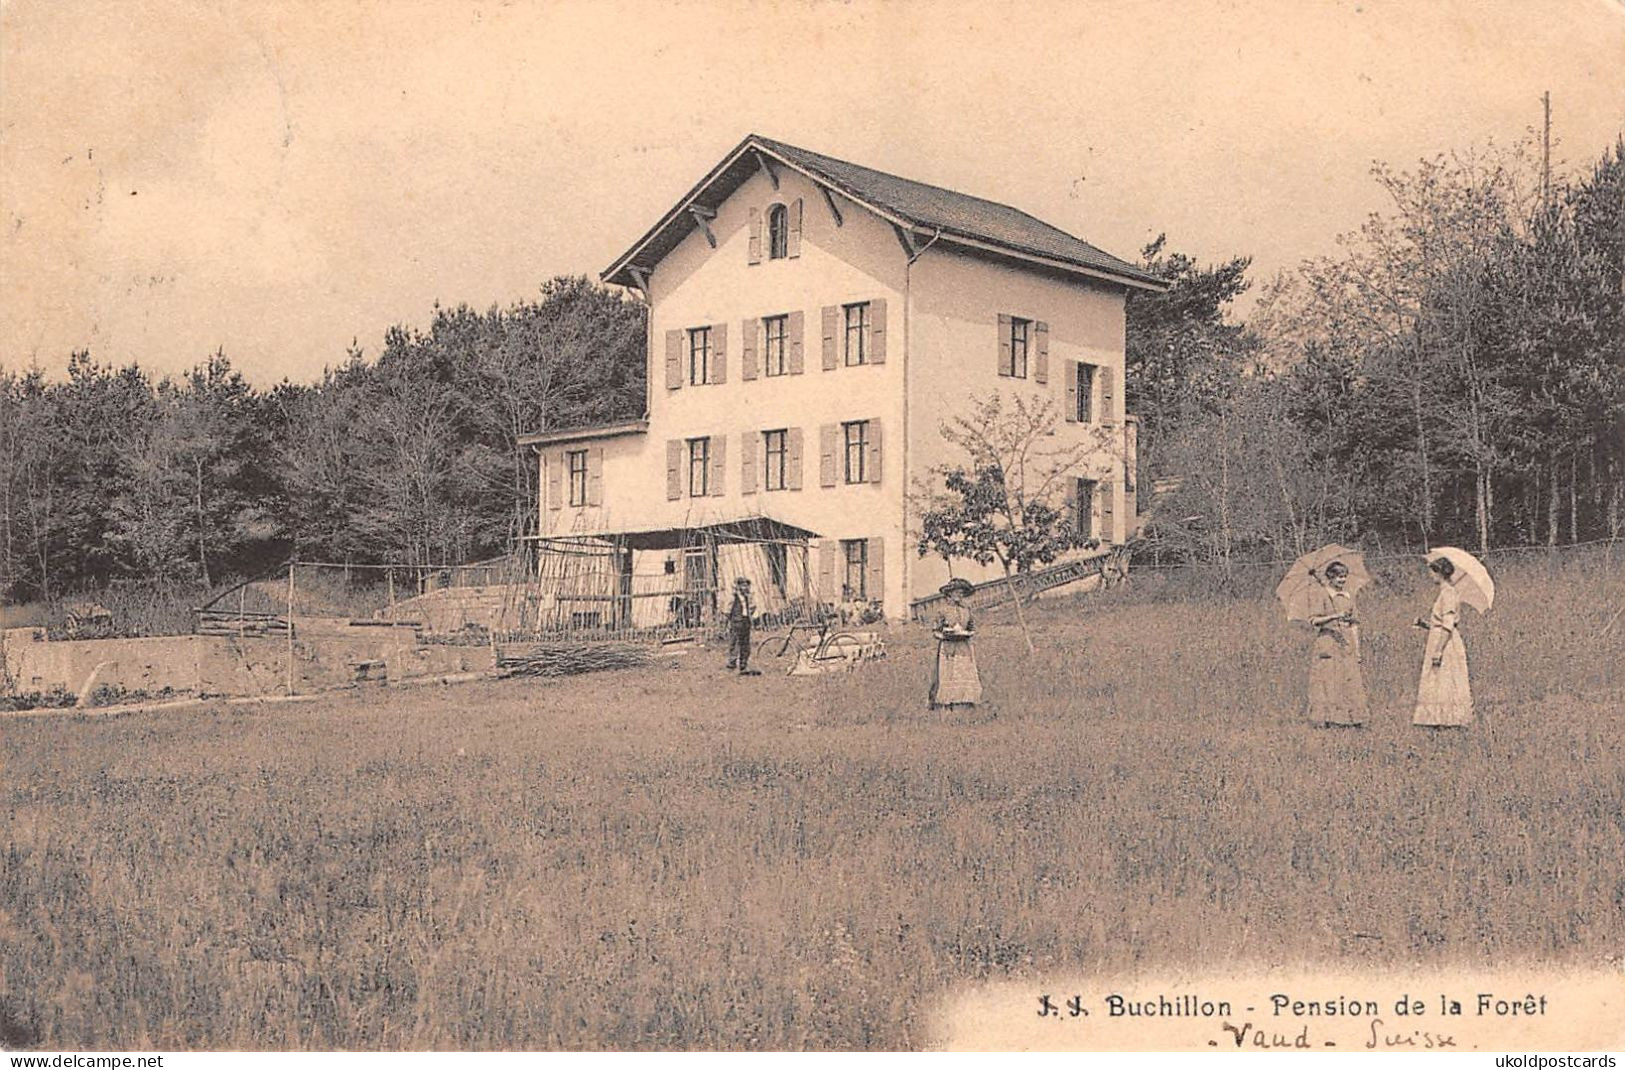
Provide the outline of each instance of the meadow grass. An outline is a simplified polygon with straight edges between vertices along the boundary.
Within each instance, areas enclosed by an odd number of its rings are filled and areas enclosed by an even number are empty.
[[[1314,731],[1302,719],[1309,636],[1282,623],[1261,579],[1250,592],[1194,597],[1188,580],[1145,576],[1123,589],[1035,606],[1036,657],[1003,614],[987,616],[977,641],[988,701],[974,712],[942,717],[923,708],[931,651],[920,631],[897,630],[887,660],[837,678],[725,677],[720,646],[650,668],[582,677],[337,696],[300,707],[225,708],[97,719],[48,716],[5,721],[0,878],[0,1045],[54,1048],[891,1048],[923,1045],[933,1006],[962,982],[1251,961],[1362,966],[1598,963],[1625,945],[1625,621],[1603,630],[1625,593],[1625,561],[1606,551],[1505,562],[1497,610],[1465,625],[1480,722],[1468,733],[1434,734],[1408,725],[1422,635],[1405,627],[1432,599],[1418,569],[1390,569],[1361,600],[1373,721],[1363,731]]]

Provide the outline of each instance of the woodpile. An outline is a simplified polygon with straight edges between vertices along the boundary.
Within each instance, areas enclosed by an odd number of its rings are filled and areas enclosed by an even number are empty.
[[[641,666],[649,662],[649,652],[644,646],[628,643],[552,643],[528,648],[523,651],[504,652],[497,660],[497,674],[502,677],[525,676],[553,677]]]
[[[196,611],[196,634],[203,635],[245,637],[283,637],[289,634],[291,626],[287,619],[276,614],[235,612],[200,609]]]

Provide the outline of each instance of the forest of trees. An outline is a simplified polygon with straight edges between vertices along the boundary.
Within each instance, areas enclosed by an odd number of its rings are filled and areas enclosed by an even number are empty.
[[[577,276],[544,284],[539,300],[487,311],[436,309],[427,332],[392,327],[375,361],[354,350],[316,384],[253,389],[219,352],[185,376],[155,381],[140,368],[99,365],[87,352],[72,355],[65,381],[48,381],[38,373],[0,372],[0,596],[17,601],[52,598],[129,577],[214,583],[255,574],[295,555],[313,561],[442,565],[502,554],[535,510],[535,464],[516,439],[522,433],[641,414],[644,403],[644,307]]]
[[[1167,293],[1130,300],[1126,373],[1129,410],[1140,415],[1140,482],[1162,487],[1148,534],[1163,557],[1210,562],[1287,559],[1332,539],[1392,550],[1449,544],[1478,548],[1567,543],[1619,536],[1625,523],[1625,141],[1618,141],[1571,184],[1551,184],[1526,148],[1496,149],[1426,161],[1410,172],[1374,170],[1389,205],[1340,241],[1340,250],[1271,281],[1244,329],[1225,319],[1225,308],[1248,287],[1246,257],[1205,269],[1155,243],[1145,250],[1145,266],[1173,284]]]
[[[1163,558],[1209,562],[1285,558],[1331,538],[1378,546],[1559,544],[1620,535],[1625,514],[1625,145],[1617,142],[1574,181],[1547,187],[1527,151],[1494,149],[1374,174],[1391,202],[1328,256],[1270,281],[1244,327],[1228,311],[1250,284],[1248,257],[1205,268],[1155,241],[1141,262],[1172,287],[1130,299],[1126,380],[1129,411],[1140,415],[1140,500],[1159,487],[1148,535]],[[442,566],[502,554],[535,513],[535,468],[518,435],[638,415],[644,408],[645,308],[579,276],[547,282],[538,300],[486,311],[435,308],[428,331],[392,327],[373,361],[354,349],[316,384],[253,389],[219,352],[181,377],[159,379],[76,352],[64,380],[0,369],[0,598],[50,599],[131,577],[218,583],[257,573],[294,555],[309,560]]]

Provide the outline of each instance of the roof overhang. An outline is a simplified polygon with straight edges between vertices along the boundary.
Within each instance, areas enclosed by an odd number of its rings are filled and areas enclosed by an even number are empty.
[[[1095,266],[1082,265],[1009,244],[956,232],[913,219],[877,203],[846,184],[803,166],[751,134],[744,139],[629,249],[602,272],[601,279],[607,283],[643,290],[656,265],[699,225],[696,218],[713,212],[741,185],[760,170],[759,160],[766,158],[857,205],[920,241],[922,247],[938,240],[975,252],[988,253],[1046,267],[1066,274],[1153,292],[1166,291],[1170,284],[1147,275],[1118,273]]]
[[[525,541],[563,549],[597,548],[618,545],[634,550],[678,550],[704,547],[709,543],[803,543],[819,534],[815,532],[765,516],[753,516],[690,527],[564,533],[556,535],[525,536]]]
[[[582,441],[598,440],[647,433],[648,421],[644,419],[588,427],[521,434],[516,439],[518,445],[536,447]]]
[[[1010,244],[997,244],[965,235],[942,231],[939,241],[957,246],[967,252],[1023,262],[1063,273],[1130,288],[1159,293],[1169,289],[1171,283],[1149,277],[1130,276],[1095,267],[1083,266]]]
[[[753,135],[747,137],[704,177],[644,235],[600,275],[605,283],[631,287],[638,285],[635,272],[649,273],[690,232],[697,227],[691,208],[714,209],[741,184],[757,166],[747,155],[754,150],[765,151]],[[718,194],[719,185],[726,185]],[[769,153],[778,161],[778,155]]]

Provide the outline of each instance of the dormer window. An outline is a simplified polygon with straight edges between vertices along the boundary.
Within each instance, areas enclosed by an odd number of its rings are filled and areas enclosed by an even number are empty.
[[[779,259],[788,257],[789,237],[789,224],[787,207],[782,204],[773,204],[768,211],[769,259]]]

